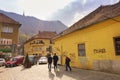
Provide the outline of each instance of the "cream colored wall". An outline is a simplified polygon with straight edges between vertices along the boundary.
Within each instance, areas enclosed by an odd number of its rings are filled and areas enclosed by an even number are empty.
[[[27,53],[30,55],[35,54],[39,54],[37,55],[42,54],[42,56],[44,56],[48,53],[50,52],[46,51],[46,47],[47,49],[51,44],[50,45],[50,40],[48,39],[34,39],[34,40],[27,42],[24,46],[25,55]],[[37,41],[38,40],[44,40],[42,41],[46,44],[31,44],[31,45],[29,44],[35,41]],[[39,49],[40,47],[41,49],[42,50]]]

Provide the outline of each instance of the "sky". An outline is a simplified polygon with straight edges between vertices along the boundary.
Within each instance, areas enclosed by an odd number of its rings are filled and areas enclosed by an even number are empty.
[[[55,20],[59,20],[67,26],[69,27],[79,20],[81,19],[88,14],[97,8],[102,5],[111,5],[116,3],[120,1],[118,0],[0,0],[0,10],[5,10],[3,11],[11,12],[15,13],[20,14],[22,15],[23,13],[27,16],[33,16],[40,19],[41,20],[48,20],[46,21]]]

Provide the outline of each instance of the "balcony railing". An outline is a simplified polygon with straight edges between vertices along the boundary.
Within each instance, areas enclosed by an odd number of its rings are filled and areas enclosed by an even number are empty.
[[[0,39],[0,45],[12,45],[12,39]]]

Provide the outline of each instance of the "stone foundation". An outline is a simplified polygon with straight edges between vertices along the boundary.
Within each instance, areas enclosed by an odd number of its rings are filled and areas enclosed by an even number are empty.
[[[103,71],[107,72],[116,73],[120,74],[120,61],[114,60],[94,60],[93,65],[94,65],[93,69],[96,70]]]

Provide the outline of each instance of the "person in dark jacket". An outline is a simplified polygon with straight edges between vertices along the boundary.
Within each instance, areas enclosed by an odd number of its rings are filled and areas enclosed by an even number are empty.
[[[69,57],[66,56],[65,63],[66,67],[66,71],[68,71],[68,67],[71,72],[70,61],[71,61]]]
[[[57,69],[57,68],[58,56],[57,57],[56,52],[53,57],[53,60],[54,70]]]
[[[50,53],[48,56],[48,68],[50,72],[51,70],[52,58]]]

